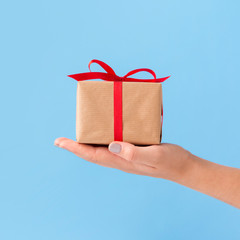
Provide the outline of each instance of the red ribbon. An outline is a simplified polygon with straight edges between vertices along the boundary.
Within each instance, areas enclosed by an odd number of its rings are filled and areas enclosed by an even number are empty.
[[[95,79],[101,79],[107,81],[113,81],[114,83],[114,141],[123,141],[122,128],[122,82],[154,82],[159,83],[163,82],[170,77],[170,76],[162,78],[156,78],[156,75],[154,71],[150,69],[146,68],[142,68],[133,70],[127,73],[125,76],[121,77],[117,76],[113,69],[105,63],[99,60],[94,60],[89,61],[88,67],[90,71],[90,72],[68,75],[70,77],[78,81],[88,80]],[[155,78],[153,79],[142,79],[130,78],[128,77],[132,75],[143,71],[148,72]],[[91,72],[91,71],[90,66],[92,63],[96,63],[100,65],[106,72],[107,73],[101,72]],[[163,109],[162,111],[162,117],[163,115]]]

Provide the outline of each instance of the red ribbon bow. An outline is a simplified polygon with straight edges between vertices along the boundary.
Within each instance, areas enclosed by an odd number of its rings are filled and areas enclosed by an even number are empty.
[[[150,69],[146,68],[141,68],[133,70],[127,73],[125,76],[121,77],[117,76],[113,69],[105,63],[99,60],[94,59],[89,62],[88,67],[90,71],[90,72],[68,75],[70,77],[78,81],[88,80],[95,79],[100,79],[108,81],[113,81],[114,83],[114,141],[121,141],[123,140],[122,129],[122,82],[154,82],[159,83],[163,82],[169,78],[170,76],[162,78],[156,78],[156,75],[154,71]],[[142,79],[130,78],[128,77],[132,75],[143,71],[148,72],[155,78],[153,79]],[[100,65],[106,72],[107,73],[101,72],[91,72],[91,71],[90,66],[92,63],[96,63]]]

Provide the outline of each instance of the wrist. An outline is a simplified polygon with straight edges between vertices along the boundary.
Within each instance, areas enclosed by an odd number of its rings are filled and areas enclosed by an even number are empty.
[[[180,184],[185,185],[185,182],[189,182],[189,179],[191,179],[193,175],[194,176],[197,171],[198,173],[199,163],[200,158],[199,158],[190,152],[188,151],[186,151],[182,160],[180,161],[182,162],[177,168],[175,173],[173,174],[171,179],[168,179],[175,182],[176,182]]]

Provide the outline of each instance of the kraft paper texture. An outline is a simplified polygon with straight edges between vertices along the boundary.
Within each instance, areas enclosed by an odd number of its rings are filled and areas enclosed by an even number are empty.
[[[161,118],[162,96],[162,87],[161,83],[131,82],[123,82],[122,86],[123,116],[123,141],[129,142],[138,145],[144,145],[159,144],[161,140]],[[101,81],[82,81],[77,83],[77,98],[76,121],[76,139],[78,143],[97,144],[108,144],[114,140],[114,123],[113,100],[113,82]]]

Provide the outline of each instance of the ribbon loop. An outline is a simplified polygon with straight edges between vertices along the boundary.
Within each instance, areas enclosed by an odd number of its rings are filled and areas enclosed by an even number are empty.
[[[90,71],[91,73],[91,71],[90,67],[92,63],[96,63],[102,67],[107,73],[111,74],[116,75],[114,71],[110,66],[103,62],[99,60],[94,59],[90,61],[88,65],[88,67]]]
[[[139,72],[144,72],[142,71],[149,72],[154,78],[155,79],[156,79],[156,75],[154,71],[150,69],[146,68],[139,68],[141,69],[136,69],[129,72],[123,77],[128,78],[126,77],[130,76]]]

